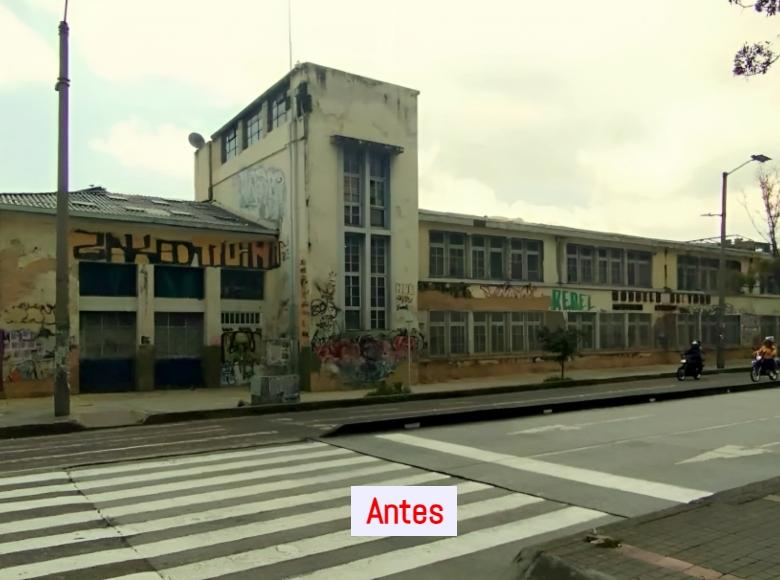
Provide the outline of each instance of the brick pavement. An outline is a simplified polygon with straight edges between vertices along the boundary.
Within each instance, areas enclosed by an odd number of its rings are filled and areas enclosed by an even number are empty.
[[[602,580],[688,580],[692,578],[728,580],[761,580],[780,579],[780,477],[713,495],[699,501],[609,525],[590,533],[580,534],[524,550],[518,555],[517,580],[597,579]]]

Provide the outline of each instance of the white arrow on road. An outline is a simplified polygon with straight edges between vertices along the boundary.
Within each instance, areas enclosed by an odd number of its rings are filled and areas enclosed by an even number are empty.
[[[508,433],[508,435],[525,434],[541,433],[553,431],[568,431],[579,430],[585,427],[613,423],[629,421],[650,417],[654,415],[642,415],[640,416],[633,416],[586,423],[568,425],[560,424],[550,425],[532,428]]]
[[[731,459],[759,455],[773,452],[769,447],[780,445],[780,442],[775,442],[753,447],[746,447],[738,445],[728,445],[706,452],[685,460],[677,462],[676,465],[691,463],[701,462],[718,459]]]

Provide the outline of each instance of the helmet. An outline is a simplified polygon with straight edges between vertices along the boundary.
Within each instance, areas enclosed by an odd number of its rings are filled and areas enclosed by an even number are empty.
[[[693,346],[699,346],[700,344],[701,343],[697,340],[695,340],[691,342],[692,347]]]
[[[774,336],[768,336],[764,338],[765,342],[770,342],[774,343],[775,341],[775,340]]]

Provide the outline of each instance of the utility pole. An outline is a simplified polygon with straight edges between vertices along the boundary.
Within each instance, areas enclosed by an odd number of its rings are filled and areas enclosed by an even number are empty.
[[[726,222],[727,200],[727,188],[728,172],[722,172],[722,179],[720,245],[718,285],[718,314],[717,318],[718,338],[716,354],[716,365],[719,370],[725,368],[725,316],[726,294]]]
[[[54,407],[55,416],[68,416],[70,412],[69,361],[70,346],[69,297],[68,204],[68,91],[70,82],[68,76],[68,40],[69,30],[67,22],[67,0],[66,0],[64,16],[59,25],[60,52],[59,75],[55,89],[59,94],[58,147],[58,177],[56,227],[56,295],[55,318],[56,329]]]

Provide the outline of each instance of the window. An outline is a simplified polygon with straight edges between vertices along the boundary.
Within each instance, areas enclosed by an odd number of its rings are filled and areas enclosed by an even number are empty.
[[[245,148],[257,142],[262,138],[263,130],[263,124],[260,109],[246,119],[244,125],[244,146]]]
[[[780,335],[778,328],[778,322],[780,321],[780,317],[774,316],[760,316],[760,340],[767,336],[773,336],[777,339]]]
[[[221,298],[226,299],[236,299],[259,300],[263,300],[264,284],[264,271],[222,268],[220,277],[221,293]]]
[[[490,270],[489,275],[490,279],[497,280],[501,280],[505,279],[505,240],[502,238],[494,238],[490,238],[490,253],[489,266]]]
[[[429,325],[428,336],[429,334],[428,348],[430,356],[443,356],[447,354],[446,339],[446,312],[429,312]]]
[[[677,343],[679,348],[687,348],[692,341],[701,339],[699,328],[699,315],[696,313],[682,313],[677,315],[676,325],[677,327]]]
[[[507,352],[506,335],[506,315],[503,313],[498,313],[494,312],[489,314],[490,320],[490,352],[497,354]]]
[[[543,324],[543,314],[535,312],[513,312],[509,314],[511,349],[512,352],[518,352],[537,351],[542,349],[538,334]]]
[[[458,233],[449,233],[447,240],[447,254],[448,276],[451,278],[465,278],[465,245],[466,235]]]
[[[534,240],[529,240],[513,238],[510,241],[510,275],[513,280],[541,281],[541,242]]]
[[[445,234],[441,232],[431,232],[429,236],[429,273],[431,277],[444,277],[446,269],[445,248]]]
[[[373,236],[371,239],[371,292],[370,317],[371,329],[386,329],[387,325],[388,259],[387,253],[388,241],[387,237]]]
[[[648,313],[628,313],[628,348],[647,348],[651,346],[651,315]]]
[[[429,273],[431,277],[440,277],[465,278],[465,242],[466,238],[464,234],[449,232],[429,232]]]
[[[343,173],[344,179],[344,225],[360,227],[362,224],[362,202],[361,198],[362,178],[362,155],[356,151],[345,150],[343,155],[344,161]]]
[[[202,313],[192,313],[156,312],[155,317],[155,348],[157,358],[197,358],[201,356],[204,343],[203,318]]]
[[[762,274],[759,281],[760,285],[759,290],[761,295],[765,295],[769,294],[774,295],[780,294],[780,285],[774,276],[770,275]]]
[[[715,258],[702,258],[694,256],[688,256],[682,255],[677,258],[678,266],[677,270],[678,274],[678,289],[682,290],[699,291],[716,291],[718,287],[719,260]],[[733,262],[726,265],[733,268]]]
[[[464,355],[468,353],[467,342],[467,312],[429,312],[429,356]]]
[[[598,321],[599,323],[599,347],[602,349],[621,349],[625,348],[626,342],[625,313],[600,313]]]
[[[717,315],[713,314],[711,315],[702,315],[701,322],[702,335],[701,339],[704,347],[708,347],[715,349],[719,341],[719,332]],[[738,345],[741,343],[740,320],[739,315],[725,315],[725,327],[724,340],[726,345]]]
[[[486,312],[473,313],[473,330],[474,352],[475,353],[479,354],[488,352],[487,316]]]
[[[575,313],[571,312],[567,314],[568,318],[567,326],[578,330],[580,334],[579,339],[579,344],[582,349],[596,349],[596,313]]]
[[[358,235],[351,234],[347,234],[345,239],[345,325],[347,330],[357,330],[362,329],[361,272],[362,237]]]
[[[262,317],[260,312],[252,312],[238,311],[224,312],[221,313],[221,323],[223,327],[232,327],[236,326],[243,327],[257,327],[261,325],[262,321]]]
[[[79,263],[79,295],[84,296],[137,296],[136,272],[137,268],[134,264],[115,264],[96,262],[83,262]]]
[[[652,256],[650,252],[632,251],[626,251],[627,278],[627,285],[634,287],[643,287],[648,288],[652,286],[651,275],[651,270]]]
[[[572,283],[592,284],[595,280],[594,273],[594,247],[567,244],[567,282]]]
[[[482,236],[475,236],[471,238],[471,251],[472,261],[471,265],[472,271],[471,273],[473,278],[478,279],[486,279],[486,257],[485,238]]]
[[[81,311],[80,316],[80,350],[81,357],[87,359],[110,359],[131,358],[135,356],[136,331],[136,312],[93,312]]]
[[[193,268],[177,266],[158,266],[154,267],[154,285],[155,297],[166,298],[185,298],[204,299],[204,272],[202,268]]]
[[[369,187],[370,207],[371,225],[375,227],[387,227],[387,200],[389,165],[389,159],[387,155],[373,154],[369,156]]]
[[[278,128],[288,120],[288,100],[285,94],[282,94],[273,99],[270,110],[270,125],[272,129]]]
[[[238,137],[236,128],[234,125],[222,135],[222,162],[224,163],[237,155],[238,149]]]

